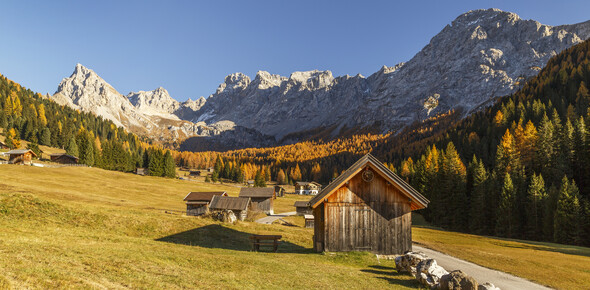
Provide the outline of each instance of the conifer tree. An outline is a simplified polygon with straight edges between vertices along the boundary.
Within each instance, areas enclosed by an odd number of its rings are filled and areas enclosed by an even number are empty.
[[[531,239],[540,239],[542,236],[542,225],[544,218],[543,216],[545,204],[547,200],[547,195],[544,181],[541,175],[533,174],[531,178],[527,193],[526,213],[527,219],[526,234],[526,238]]]
[[[580,206],[578,198],[578,189],[574,182],[570,183],[566,175],[562,180],[554,216],[554,242],[561,243],[566,243],[570,242],[579,243],[580,234],[578,230],[578,225],[580,214]]]
[[[259,169],[256,173],[254,180],[254,186],[257,187],[266,187],[266,184],[263,176],[260,170]]]
[[[164,177],[175,178],[176,176],[176,167],[174,159],[171,154],[170,150],[166,150],[166,152],[163,157],[164,165],[162,176]]]
[[[514,188],[510,174],[507,172],[504,177],[504,181],[501,192],[499,205],[497,215],[496,231],[496,235],[508,237],[512,237],[514,222],[513,223],[514,194],[515,196]]]
[[[281,169],[279,169],[279,172],[277,174],[277,182],[279,185],[283,185],[286,184],[286,177],[284,171]]]
[[[66,153],[70,155],[78,157],[79,155],[79,151],[78,146],[74,137],[72,136],[69,141],[66,148]]]

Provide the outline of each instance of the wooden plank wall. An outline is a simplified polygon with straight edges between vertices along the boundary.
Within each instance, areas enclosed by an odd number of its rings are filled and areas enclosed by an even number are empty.
[[[344,185],[331,195],[325,203],[325,225],[316,224],[316,236],[323,236],[325,251],[367,251],[384,254],[400,254],[411,249],[411,213],[409,199],[402,194],[392,185],[388,184],[386,180],[376,175],[371,182],[362,181],[362,174],[358,174],[349,181],[348,185]]]

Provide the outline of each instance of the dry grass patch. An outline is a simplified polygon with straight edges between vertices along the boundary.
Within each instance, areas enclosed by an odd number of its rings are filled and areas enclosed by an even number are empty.
[[[443,231],[422,227],[413,227],[413,241],[426,247],[490,268],[502,271],[540,283],[554,288],[565,289],[578,289],[590,285],[590,248],[572,246],[549,243],[504,239],[452,232]]]

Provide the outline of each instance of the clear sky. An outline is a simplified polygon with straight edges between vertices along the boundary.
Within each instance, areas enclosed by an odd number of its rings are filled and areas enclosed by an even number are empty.
[[[474,0],[456,1],[290,1],[271,0],[267,1],[2,1],[0,21],[0,73],[37,92],[53,94],[62,78],[70,76],[77,62],[94,70],[121,93],[165,87],[178,101],[211,95],[227,74],[241,71],[253,78],[259,69],[287,76],[292,72],[315,69],[332,71],[334,75],[355,74],[360,73],[367,76],[376,71],[383,65],[391,66],[408,60],[429,42],[431,38],[459,15],[469,10],[493,7],[517,13],[524,19],[533,19],[549,25],[569,24],[590,20],[590,0],[560,1],[478,1]]]

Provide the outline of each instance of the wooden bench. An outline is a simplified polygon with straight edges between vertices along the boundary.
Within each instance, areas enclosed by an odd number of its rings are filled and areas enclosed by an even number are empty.
[[[255,251],[259,251],[261,245],[262,246],[272,246],[275,253],[278,249],[278,245],[282,242],[278,241],[283,237],[280,235],[252,235],[250,238],[252,245],[252,250]]]

